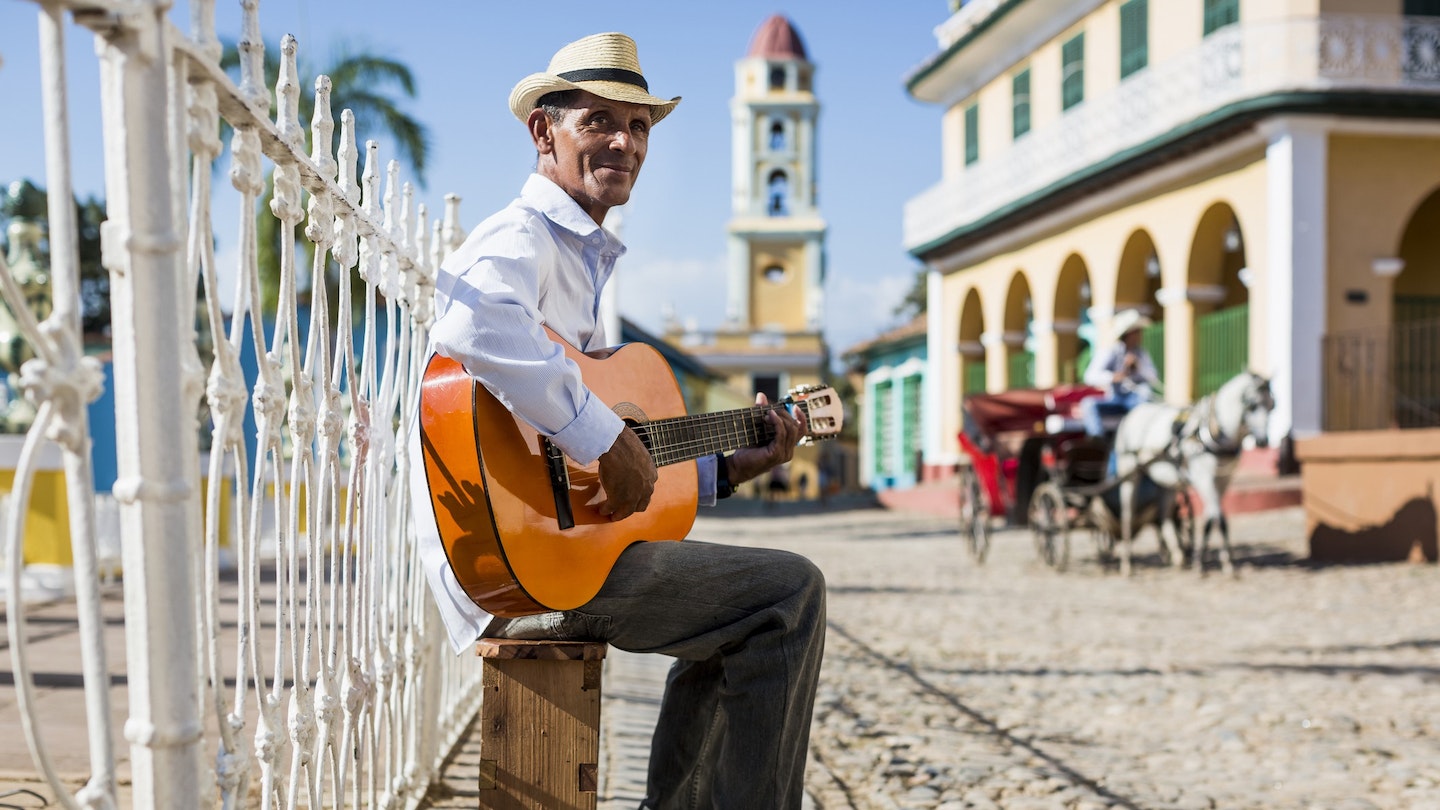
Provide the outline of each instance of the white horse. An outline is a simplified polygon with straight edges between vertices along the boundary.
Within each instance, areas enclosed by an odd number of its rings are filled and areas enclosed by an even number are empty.
[[[1267,445],[1270,414],[1275,405],[1268,378],[1246,371],[1187,409],[1154,402],[1139,405],[1123,418],[1115,438],[1116,471],[1120,480],[1121,530],[1119,539],[1122,575],[1131,574],[1131,548],[1136,495],[1141,474],[1163,489],[1172,490],[1189,485],[1201,501],[1203,521],[1196,521],[1195,564],[1203,577],[1206,544],[1212,529],[1219,528],[1221,538],[1220,567],[1228,575],[1234,573],[1228,525],[1220,503],[1235,471],[1244,438],[1253,436],[1258,447]],[[1159,526],[1175,567],[1183,566],[1184,558],[1169,514],[1174,498],[1161,498]]]

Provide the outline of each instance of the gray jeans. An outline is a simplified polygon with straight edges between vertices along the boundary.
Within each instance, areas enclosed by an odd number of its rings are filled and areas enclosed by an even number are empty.
[[[497,637],[603,640],[622,650],[673,656],[650,755],[647,795],[641,810],[797,810],[801,807],[811,715],[823,652],[825,628],[825,585],[822,573],[806,558],[784,551],[688,541],[637,543],[622,554],[598,595],[579,609],[493,622],[484,635]]]

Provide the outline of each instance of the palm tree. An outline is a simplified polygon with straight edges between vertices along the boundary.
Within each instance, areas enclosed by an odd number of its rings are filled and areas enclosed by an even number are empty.
[[[410,99],[416,96],[415,80],[409,68],[401,62],[342,45],[333,53],[328,68],[314,71],[302,63],[298,72],[303,78],[323,73],[331,77],[331,108],[338,122],[340,111],[350,109],[354,115],[357,142],[361,143],[373,137],[394,148],[398,158],[410,165],[417,184],[424,187],[430,136],[423,125],[400,108],[395,91]],[[273,178],[267,178],[266,191],[258,212],[258,237],[261,247],[258,264],[262,293],[262,312],[271,313],[277,306],[280,276],[281,223],[268,212],[273,193]],[[279,47],[267,43],[264,52],[265,85],[270,89],[272,115],[275,108],[274,88],[279,72]],[[315,101],[313,82],[299,81],[299,116],[308,138]],[[241,60],[235,43],[226,43],[220,64],[238,80]],[[332,262],[325,280],[332,308],[337,306],[338,269]],[[301,224],[291,237],[304,246],[307,256],[313,257],[313,245],[301,237]],[[340,134],[337,125],[330,153],[334,155]],[[361,289],[358,277],[351,289]],[[228,131],[222,141],[228,146]]]

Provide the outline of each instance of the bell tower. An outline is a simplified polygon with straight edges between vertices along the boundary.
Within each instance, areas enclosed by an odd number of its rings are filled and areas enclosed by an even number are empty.
[[[818,212],[816,138],[819,104],[814,93],[815,68],[796,29],[785,16],[777,14],[764,21],[753,36],[747,55],[736,63],[736,92],[732,100],[732,215],[728,228],[729,275],[726,315],[726,327],[753,332],[817,335],[822,327],[825,223]]]
[[[818,211],[816,159],[818,104],[814,91],[815,68],[792,21],[778,14],[766,19],[756,30],[746,55],[735,64],[736,90],[731,102],[732,134],[732,212],[727,227],[728,270],[725,321],[718,329],[704,330],[668,319],[666,338],[725,379],[726,408],[751,403],[755,392],[763,392],[775,403],[797,386],[822,382],[828,356],[823,333],[826,223]],[[798,448],[789,467],[790,495],[806,498],[819,496],[819,450],[811,446]],[[712,395],[712,411],[723,404]]]

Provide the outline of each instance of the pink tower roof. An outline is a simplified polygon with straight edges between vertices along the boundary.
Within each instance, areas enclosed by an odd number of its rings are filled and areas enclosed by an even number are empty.
[[[804,44],[790,20],[781,14],[774,14],[761,24],[752,38],[747,57],[751,58],[807,60]]]

